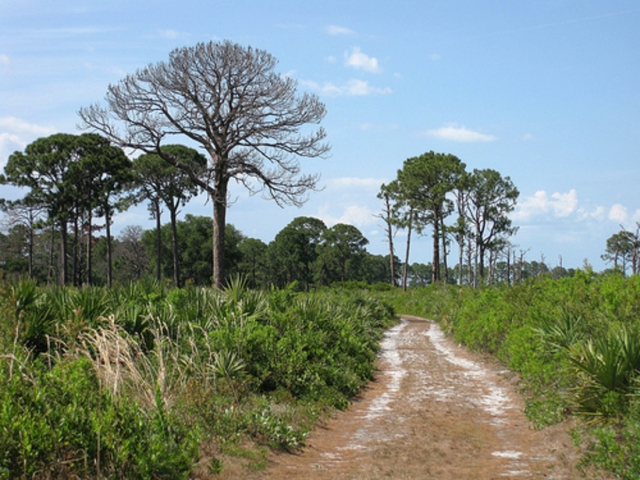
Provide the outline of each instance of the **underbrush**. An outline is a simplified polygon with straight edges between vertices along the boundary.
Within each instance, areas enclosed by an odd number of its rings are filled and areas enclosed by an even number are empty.
[[[570,416],[582,419],[574,433],[576,440],[585,452],[584,461],[609,469],[622,478],[633,479],[640,477],[640,375],[640,276],[624,278],[619,274],[596,274],[590,271],[578,271],[574,277],[557,280],[541,277],[521,285],[477,289],[451,286],[436,286],[382,295],[400,312],[438,319],[444,331],[472,349],[491,353],[511,369],[521,374],[523,391],[527,399],[526,414],[537,428],[560,422]]]
[[[263,292],[249,291],[241,281],[232,282],[224,292],[195,287],[167,290],[152,281],[109,289],[44,288],[27,281],[0,285],[0,478],[188,478],[196,464],[206,464],[210,475],[225,467],[212,452],[253,457],[252,468],[261,468],[264,448],[295,452],[302,445],[310,428],[330,408],[346,408],[351,399],[373,375],[375,360],[383,330],[394,321],[392,308],[360,291],[305,294],[287,290]]]

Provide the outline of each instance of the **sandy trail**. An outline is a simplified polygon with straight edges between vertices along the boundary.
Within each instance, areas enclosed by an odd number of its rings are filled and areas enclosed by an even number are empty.
[[[574,467],[577,457],[570,438],[559,425],[539,432],[532,430],[522,411],[522,401],[508,375],[494,364],[485,361],[446,338],[436,323],[404,316],[402,322],[387,332],[382,347],[379,374],[348,411],[340,412],[310,435],[305,449],[300,453],[275,455],[267,472],[256,472],[244,478],[325,480],[348,479],[474,479],[529,478],[570,479],[583,477]]]

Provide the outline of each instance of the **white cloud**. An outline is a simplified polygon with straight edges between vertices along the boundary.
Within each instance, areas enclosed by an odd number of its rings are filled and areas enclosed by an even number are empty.
[[[606,216],[606,208],[602,206],[598,206],[593,211],[589,213],[585,216],[593,218],[597,220],[604,220]]]
[[[375,57],[371,57],[361,51],[360,47],[354,47],[350,53],[346,51],[344,55],[345,59],[345,66],[363,70],[374,73],[380,72],[380,67],[378,61]]]
[[[438,61],[441,58],[439,54],[433,53],[428,56],[430,60],[434,61]]]
[[[382,132],[396,130],[399,126],[396,124],[375,124],[366,122],[359,125],[359,129],[363,131],[371,131]]]
[[[4,54],[0,54],[0,65],[9,65],[10,61],[10,59],[8,55]]]
[[[360,229],[370,225],[375,224],[377,220],[376,213],[367,206],[356,204],[354,204],[343,207],[341,212],[335,215],[329,211],[336,208],[326,204],[319,208],[318,217],[329,226],[332,226],[338,223],[348,224],[353,225]]]
[[[575,189],[571,189],[568,193],[554,193],[551,197],[551,205],[555,216],[560,217],[567,217],[576,210],[578,203],[577,195]]]
[[[171,29],[159,29],[158,32],[160,36],[169,39],[176,39],[182,35],[178,31]]]
[[[0,169],[4,170],[8,157],[14,152],[19,150],[23,150],[26,146],[27,142],[22,139],[18,136],[14,134],[6,133],[0,133]]]
[[[625,223],[629,217],[626,207],[620,204],[614,204],[609,211],[608,215],[608,219],[614,221],[621,223]]]
[[[15,117],[0,117],[0,169],[4,169],[7,159],[13,152],[24,149],[29,143],[37,138],[50,135],[58,131],[51,127],[43,126],[35,124],[31,124]]]
[[[325,58],[326,62],[332,64],[336,62],[337,60],[335,56],[330,55]]]
[[[313,81],[301,81],[300,83],[325,95],[334,97],[341,96],[363,96],[389,94],[393,91],[389,87],[381,88],[370,86],[366,81],[356,79],[352,79],[345,84],[339,86],[329,82],[325,83],[321,85]]]
[[[330,35],[334,36],[343,35],[353,35],[354,33],[351,29],[344,27],[333,25],[331,25],[327,27],[327,31]]]
[[[533,135],[529,133],[526,133],[522,136],[522,140],[526,141],[530,141],[534,139]]]
[[[550,213],[557,218],[562,218],[567,217],[577,210],[578,202],[577,194],[575,189],[571,189],[568,193],[561,193],[557,192],[549,195],[543,190],[537,191],[533,196],[529,197],[518,203],[512,217],[515,220],[528,220],[536,216],[546,215]]]
[[[16,133],[41,136],[50,135],[56,132],[56,129],[47,126],[43,126],[35,124],[31,124],[15,117],[0,117],[0,129]]]
[[[463,126],[457,126],[457,124],[453,124],[434,130],[428,130],[425,135],[429,136],[458,142],[489,142],[497,140],[497,137],[470,130]]]

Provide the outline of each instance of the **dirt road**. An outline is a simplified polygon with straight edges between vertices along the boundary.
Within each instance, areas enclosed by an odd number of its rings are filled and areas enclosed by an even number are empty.
[[[324,480],[351,479],[366,480],[381,479],[479,479],[524,478],[572,479],[583,477],[574,467],[577,457],[569,437],[561,425],[541,431],[533,431],[523,413],[522,401],[507,372],[454,344],[445,337],[437,324],[412,317],[404,317],[401,323],[388,331],[384,339],[379,372],[376,379],[348,411],[341,412],[311,434],[303,452],[295,455],[285,454],[274,456],[267,472],[256,473],[254,478],[275,480],[286,479]]]

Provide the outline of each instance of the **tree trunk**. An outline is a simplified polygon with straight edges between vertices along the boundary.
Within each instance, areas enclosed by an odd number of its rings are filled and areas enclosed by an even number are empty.
[[[34,228],[33,213],[31,210],[29,213],[29,234],[28,257],[28,268],[29,278],[33,280],[33,265],[34,243]]]
[[[161,282],[162,277],[161,266],[162,242],[161,233],[161,212],[159,199],[155,198],[154,202],[156,222],[156,278],[158,282]]]
[[[393,230],[391,222],[391,207],[390,202],[388,196],[385,196],[385,205],[386,213],[385,222],[387,226],[387,231],[390,256],[390,275],[391,285],[396,286],[395,269],[394,255],[393,234]]]
[[[440,240],[439,225],[440,221],[438,213],[434,211],[433,230],[433,254],[432,267],[433,265],[432,274],[432,284],[437,283],[440,279],[440,257],[439,250]]]
[[[485,261],[484,263],[485,255],[485,250],[484,246],[480,243],[479,250],[479,275],[480,279],[484,284],[485,272]]]
[[[173,282],[176,287],[180,287],[179,263],[178,248],[177,221],[177,208],[171,208],[170,213],[172,236],[172,244],[173,266]]]
[[[112,287],[112,256],[111,233],[110,227],[111,219],[111,212],[109,206],[105,210],[106,235],[107,247],[107,283],[108,287]]]
[[[50,237],[49,260],[48,271],[47,278],[48,284],[52,282],[54,278],[54,258],[55,236],[55,229],[53,223],[50,226],[50,233],[51,233]]]
[[[88,223],[87,221],[88,228],[87,235],[86,258],[87,267],[86,280],[86,284],[91,287],[92,283],[92,223],[92,213],[90,208],[88,214]]]
[[[228,181],[223,178],[217,183],[216,194],[213,198],[213,206],[214,210],[213,221],[213,287],[220,290],[223,286],[225,278],[224,259],[224,244],[226,221],[226,204]]]
[[[459,265],[458,274],[458,280],[457,284],[462,286],[463,282],[463,274],[464,252],[464,234],[460,231],[458,241],[459,249],[458,267]]]
[[[402,287],[403,291],[407,291],[407,284],[408,268],[410,251],[410,247],[412,228],[413,212],[412,208],[409,213],[409,217],[407,238],[405,258],[403,272]]]
[[[440,217],[440,228],[442,240],[443,264],[444,277],[445,285],[449,283],[448,267],[447,262],[446,234],[445,232],[444,217]]]
[[[64,220],[60,220],[60,239],[61,243],[60,248],[60,280],[59,280],[61,285],[66,285],[67,273],[67,222]]]
[[[479,246],[478,235],[476,232],[476,237],[474,243],[474,258],[473,263],[474,261],[473,270],[473,277],[474,275],[473,284],[474,288],[478,288],[478,279],[479,275],[478,268],[478,262]]]
[[[76,212],[73,224],[73,233],[72,256],[72,282],[74,286],[78,286],[78,273],[79,267],[78,262],[79,258],[79,249],[78,247],[79,243],[78,238],[79,240],[78,214]]]

